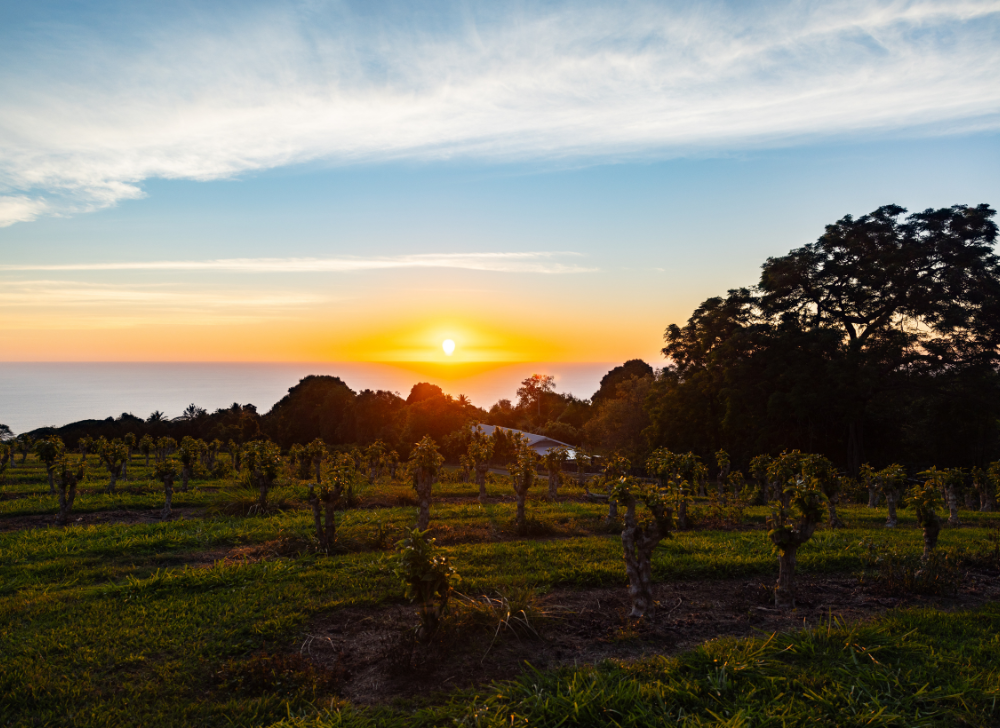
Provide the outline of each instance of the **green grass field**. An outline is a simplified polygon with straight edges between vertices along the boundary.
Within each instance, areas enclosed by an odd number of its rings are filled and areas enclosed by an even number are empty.
[[[300,726],[719,725],[994,725],[1000,723],[1000,605],[895,611],[863,625],[840,624],[833,613],[827,626],[775,635],[717,640],[678,656],[607,662],[540,672],[527,668],[514,682],[370,707],[353,706],[306,679],[249,692],[224,676],[262,651],[292,651],[309,621],[343,608],[402,604],[402,588],[393,575],[393,544],[416,519],[408,485],[383,481],[359,491],[360,507],[339,513],[339,553],[328,557],[310,551],[311,514],[304,506],[305,486],[289,479],[270,496],[282,509],[268,516],[218,516],[220,503],[240,497],[234,483],[196,479],[187,493],[174,493],[175,518],[161,523],[162,493],[138,458],[116,494],[99,493],[106,482],[94,461],[66,529],[47,526],[57,509],[40,464],[31,459],[9,472],[0,499],[0,725]],[[586,502],[577,488],[567,484],[557,502],[546,502],[542,481],[529,501],[530,535],[515,537],[513,496],[505,478],[491,475],[488,506],[474,502],[475,486],[448,477],[437,487],[431,527],[462,577],[461,592],[473,595],[527,582],[540,589],[625,587],[620,540],[603,526],[604,505]],[[659,582],[755,577],[772,580],[778,569],[763,527],[764,508],[750,508],[742,531],[696,529],[675,534],[654,555],[654,577]],[[800,553],[799,568],[805,575],[857,571],[865,538],[891,539],[901,549],[919,553],[922,535],[905,509],[894,533],[883,530],[884,510],[845,505],[841,510],[849,528],[819,531]],[[962,510],[964,528],[943,530],[939,549],[971,554],[988,548],[998,516]]]

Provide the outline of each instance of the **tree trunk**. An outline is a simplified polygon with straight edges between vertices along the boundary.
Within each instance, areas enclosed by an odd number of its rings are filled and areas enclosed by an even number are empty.
[[[164,479],[164,488],[165,502],[161,517],[164,521],[169,517],[171,513],[173,489],[173,481],[171,477],[170,479]]]
[[[316,483],[317,486],[321,485],[322,481],[322,459],[318,458],[314,460]]]
[[[615,522],[618,517],[618,512],[617,503],[614,499],[609,499],[609,509],[608,514],[606,518],[606,523],[611,524]]]
[[[894,528],[897,526],[898,522],[896,510],[896,505],[897,495],[886,493],[886,502],[888,510],[888,517],[885,526],[887,528]]]
[[[145,467],[149,469],[149,465],[150,453],[146,452],[148,453],[145,453]]]
[[[488,463],[477,463],[475,467],[476,478],[476,482],[479,492],[479,501],[481,504],[485,502],[487,496],[486,489],[486,479],[488,468]]]
[[[106,489],[106,492],[111,493],[115,492],[117,479],[117,474],[116,469],[113,468],[109,470],[110,477],[109,484]]]
[[[191,474],[191,467],[186,465],[182,467],[181,477],[182,475],[182,492],[188,492],[188,484]]]
[[[795,573],[797,545],[789,545],[778,555],[779,565],[779,574],[775,592],[775,605],[777,609],[795,608],[795,592],[794,579]]]
[[[679,530],[686,530],[688,527],[688,523],[686,514],[687,500],[681,497],[677,507],[677,526]]]
[[[623,545],[625,565],[629,583],[629,594],[632,604],[632,609],[629,616],[637,618],[642,617],[649,611],[653,603],[650,558],[643,559],[642,550],[637,542],[638,527],[633,525],[625,528],[621,536]]]
[[[840,520],[836,510],[836,506],[839,499],[837,496],[830,496],[828,499],[828,511],[830,526],[833,529],[842,528],[845,524]]]
[[[428,529],[429,525],[432,482],[432,477],[430,473],[420,470],[417,474],[417,482],[418,504],[419,508],[417,526],[418,530],[424,531]]]
[[[927,520],[923,524],[923,531],[924,549],[922,559],[927,560],[930,556],[937,543],[940,531],[940,520],[935,513],[932,518]]]
[[[558,489],[560,482],[560,473],[559,469],[550,468],[548,471],[548,495],[551,500],[555,500],[557,497]]]
[[[61,483],[58,493],[59,505],[59,512],[55,523],[60,526],[65,526],[68,520],[69,513],[71,512],[76,492],[76,482],[71,482],[68,487],[68,496],[67,493],[67,487]]]
[[[47,473],[50,489],[50,495],[55,494],[56,492],[54,480],[54,465],[47,465]]]
[[[976,496],[975,492],[971,489],[967,489],[965,492],[965,505],[967,509],[972,510],[976,510]]]
[[[868,508],[876,508],[879,504],[879,495],[878,490],[873,486],[868,487],[869,495]]]
[[[958,514],[958,505],[959,499],[957,490],[953,487],[948,487],[946,490],[946,496],[949,512],[948,524],[952,526],[960,526],[960,520]]]
[[[267,499],[268,489],[266,479],[262,476],[258,476],[259,493],[258,504],[258,509],[261,514],[265,513],[267,508]]]
[[[519,492],[517,493],[516,510],[516,527],[518,535],[522,536],[525,535],[527,528],[526,524],[525,505],[525,499],[526,493]]]

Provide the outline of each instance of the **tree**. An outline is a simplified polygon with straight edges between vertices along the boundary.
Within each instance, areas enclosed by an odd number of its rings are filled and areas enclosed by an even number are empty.
[[[617,453],[615,453],[606,459],[603,474],[603,483],[608,493],[609,509],[606,519],[607,524],[612,524],[618,519],[618,502],[611,497],[612,490],[618,481],[631,473],[631,461],[627,458]]]
[[[15,443],[17,448],[21,454],[21,465],[25,464],[27,457],[32,450],[35,442],[35,439],[30,434],[24,433],[17,436]]]
[[[165,501],[163,510],[160,517],[165,520],[169,517],[171,513],[173,489],[173,485],[178,473],[177,462],[171,459],[165,459],[157,462],[154,472],[154,477],[163,484]]]
[[[527,412],[533,409],[537,412],[537,418],[541,421],[542,413],[542,401],[545,394],[554,392],[555,386],[555,377],[550,375],[534,374],[521,382],[521,387],[517,390],[518,402],[518,407]]]
[[[647,470],[658,479],[660,496],[675,504],[677,516],[677,527],[682,530],[688,527],[686,511],[688,503],[693,495],[693,487],[703,466],[695,453],[679,454],[673,453],[665,448],[658,448],[647,461]]]
[[[525,505],[527,493],[534,482],[536,475],[535,465],[536,455],[529,445],[528,440],[518,433],[514,433],[512,437],[514,448],[514,459],[508,464],[508,468],[516,498],[516,528],[518,535],[522,536],[526,534],[527,528]]]
[[[197,464],[206,448],[204,441],[186,435],[182,440],[178,452],[178,457],[181,463],[182,492],[187,492],[189,481],[194,475]]]
[[[267,500],[269,491],[280,472],[281,462],[281,452],[279,446],[269,441],[257,440],[249,443],[245,446],[243,458],[246,471],[246,478],[249,485],[258,489],[258,500],[255,506],[257,513],[262,514],[267,513]]]
[[[109,441],[102,437],[96,442],[95,447],[97,454],[109,475],[109,483],[105,491],[110,493],[115,491],[117,480],[123,473],[127,459],[128,453],[126,445],[119,439]]]
[[[992,512],[996,510],[997,506],[997,492],[1000,487],[1000,460],[989,465],[988,469],[984,471],[980,469],[976,481],[976,488],[980,496],[980,510],[984,512]]]
[[[486,433],[479,425],[472,429],[467,451],[468,458],[472,461],[475,472],[475,478],[479,493],[479,503],[485,503],[486,495],[486,476],[489,469],[490,461],[494,453],[495,439]]]
[[[649,376],[640,379],[632,377],[623,381],[617,385],[617,396],[603,401],[597,408],[596,412],[583,428],[588,442],[596,445],[605,452],[617,452],[633,461],[640,462],[646,459],[650,450],[644,433],[651,423],[646,406],[646,401],[653,384],[653,378]]]
[[[614,368],[604,375],[600,383],[600,387],[591,398],[592,405],[597,406],[603,402],[618,397],[618,385],[632,378],[639,379],[647,377],[653,378],[654,372],[653,368],[640,358],[627,361],[622,365]]]
[[[629,476],[623,476],[617,480],[612,489],[611,498],[625,507],[625,526],[622,532],[624,558],[629,584],[629,593],[632,603],[631,617],[642,617],[653,610],[651,561],[653,549],[665,538],[669,537],[672,529],[672,513],[660,489]],[[644,504],[651,517],[647,522],[640,522],[636,511],[639,501]]]
[[[149,460],[151,453],[155,450],[156,442],[152,436],[148,434],[144,434],[138,443],[139,452],[143,454],[145,458],[145,466],[149,468]]]
[[[177,447],[177,443],[175,439],[171,437],[164,436],[159,438],[156,443],[157,451],[157,460],[161,461],[174,452]]]
[[[915,484],[908,494],[910,503],[913,505],[917,520],[923,531],[924,548],[922,558],[925,561],[929,559],[937,543],[941,528],[941,522],[936,510],[943,504],[940,494],[941,481],[943,474],[934,467],[929,470],[919,473],[918,476],[925,478],[924,482]]]
[[[548,451],[544,458],[546,466],[548,481],[548,495],[550,499],[555,500],[558,495],[558,488],[561,482],[561,477],[562,465],[568,458],[568,451],[563,447],[557,447]]]
[[[871,475],[872,479],[877,485],[881,494],[885,497],[888,513],[885,528],[895,528],[898,523],[896,508],[903,494],[906,481],[906,472],[902,465],[893,464]]]
[[[434,481],[443,462],[443,457],[439,454],[436,443],[430,436],[425,436],[416,446],[411,454],[410,463],[413,474],[413,486],[418,496],[418,513],[417,530],[426,531],[429,525],[432,488]]]
[[[818,481],[804,473],[802,454],[797,451],[783,454],[773,462],[769,471],[782,488],[779,498],[772,503],[771,513],[766,520],[768,536],[778,553],[779,574],[775,592],[775,604],[778,609],[795,608],[795,574],[797,550],[811,538],[823,516],[823,495]]]
[[[0,424],[0,443],[8,443],[15,440],[15,435],[9,426],[5,424]]]
[[[890,205],[857,219],[848,216],[829,226],[817,242],[765,262],[758,285],[704,301],[684,327],[667,327],[664,352],[671,362],[656,383],[650,409],[655,442],[675,449],[725,446],[738,462],[755,452],[800,448],[843,459],[852,475],[857,473],[872,442],[889,462],[907,449],[919,454],[950,430],[968,430],[967,418],[953,416],[944,428],[941,419],[913,417],[941,394],[970,398],[977,387],[991,391],[989,409],[976,415],[974,426],[989,429],[996,448],[998,397],[997,361],[1000,356],[1000,266],[992,250],[997,234],[993,210],[984,205],[930,210],[900,219],[906,210]],[[979,457],[984,437],[965,437],[967,458]],[[900,426],[920,420],[921,428]]]
[[[55,494],[55,472],[56,464],[65,452],[65,446],[60,438],[56,434],[36,441],[35,448],[36,454],[45,465],[50,489],[50,494]]]
[[[77,486],[84,478],[86,467],[85,457],[81,456],[75,464],[71,463],[64,450],[55,463],[55,469],[59,486],[58,496],[59,508],[56,524],[65,527],[75,499]]]
[[[317,475],[317,483],[308,485],[309,492],[308,499],[313,511],[315,529],[320,550],[329,555],[336,540],[336,527],[335,510],[346,491],[350,491],[358,476],[353,459],[348,455],[342,453],[336,455],[325,482]]]

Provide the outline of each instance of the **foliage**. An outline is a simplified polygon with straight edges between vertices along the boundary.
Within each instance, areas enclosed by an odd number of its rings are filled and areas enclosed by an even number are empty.
[[[394,573],[404,585],[406,598],[419,602],[421,623],[417,636],[423,641],[429,640],[437,630],[440,620],[447,612],[449,599],[454,585],[458,580],[458,573],[450,564],[447,557],[438,553],[434,545],[435,539],[426,537],[428,532],[414,529],[408,538],[398,542],[399,560]]]

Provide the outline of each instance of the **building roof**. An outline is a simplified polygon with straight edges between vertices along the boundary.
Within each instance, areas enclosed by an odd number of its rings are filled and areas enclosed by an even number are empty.
[[[575,448],[571,445],[546,436],[527,432],[511,428],[481,424],[477,426],[488,435],[492,435],[495,429],[499,429],[509,433],[516,433],[521,435],[527,439],[529,447],[539,455],[543,457],[553,450],[561,448],[567,450],[570,459],[575,459]]]

